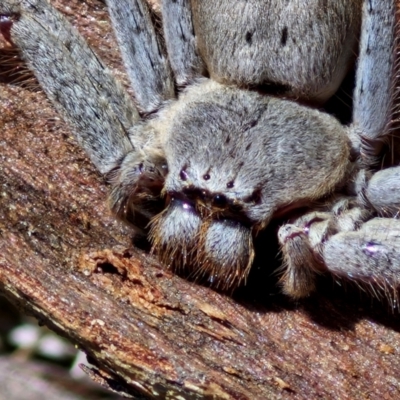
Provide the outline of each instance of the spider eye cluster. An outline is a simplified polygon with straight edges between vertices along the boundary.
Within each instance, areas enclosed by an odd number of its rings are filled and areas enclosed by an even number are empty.
[[[200,215],[202,219],[218,220],[227,219],[235,221],[250,228],[255,222],[250,219],[246,213],[245,207],[254,204],[259,201],[260,191],[256,190],[244,199],[237,198],[234,193],[213,192],[203,187],[197,187],[193,185],[183,187],[181,191],[172,191],[167,193],[165,204],[168,208],[172,200],[181,202],[186,206],[183,208],[190,208],[194,210]]]
[[[206,189],[202,188],[191,187],[187,187],[182,190],[182,195],[190,201],[199,207],[204,207],[211,211],[229,211],[227,210],[236,211],[240,211],[240,207],[237,205],[235,200],[230,200],[225,194],[221,193],[213,193]]]

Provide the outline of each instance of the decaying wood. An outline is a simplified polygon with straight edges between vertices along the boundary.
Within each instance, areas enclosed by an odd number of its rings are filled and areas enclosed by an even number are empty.
[[[134,249],[130,244],[131,231],[111,217],[106,204],[107,187],[74,141],[70,133],[50,107],[43,94],[32,86],[26,89],[8,82],[0,85],[0,289],[9,298],[44,324],[66,337],[87,353],[92,364],[85,369],[97,380],[121,393],[156,398],[272,399],[276,398],[377,399],[400,397],[400,315],[386,304],[359,298],[357,290],[344,291],[326,282],[321,284],[322,292],[303,302],[294,304],[276,293],[271,285],[253,277],[253,285],[234,296],[223,295],[179,277],[162,267],[146,252]],[[114,69],[120,66],[103,3],[97,1],[59,1],[60,5]]]

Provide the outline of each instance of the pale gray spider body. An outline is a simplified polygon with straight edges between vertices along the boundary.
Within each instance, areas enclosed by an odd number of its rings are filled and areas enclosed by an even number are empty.
[[[150,236],[154,250],[166,264],[176,267],[188,266],[198,274],[206,274],[214,285],[226,288],[235,287],[245,279],[254,257],[253,238],[274,218],[303,207],[311,207],[319,201],[323,206],[282,227],[279,233],[287,269],[282,278],[285,292],[294,297],[304,296],[313,290],[315,273],[329,271],[342,276],[396,287],[400,274],[400,222],[389,218],[377,218],[383,212],[390,217],[398,212],[399,169],[394,167],[372,175],[383,153],[383,144],[392,134],[395,109],[397,60],[395,49],[397,30],[395,1],[385,0],[311,0],[305,5],[297,0],[199,1],[162,1],[163,38],[157,32],[150,12],[144,0],[107,1],[114,27],[135,95],[135,104],[81,37],[46,0],[3,0],[0,5],[2,34],[15,44],[52,102],[75,131],[77,139],[99,171],[107,175],[112,185],[110,203],[115,214],[144,230],[150,221]],[[344,77],[354,64],[358,52],[352,124],[344,127],[333,117],[316,109],[336,92]]]

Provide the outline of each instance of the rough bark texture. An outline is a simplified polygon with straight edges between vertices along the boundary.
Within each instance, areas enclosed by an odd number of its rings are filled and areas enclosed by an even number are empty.
[[[400,397],[400,322],[398,313],[386,304],[371,300],[353,288],[346,291],[326,280],[321,282],[319,293],[303,302],[293,304],[278,293],[276,288],[264,278],[273,273],[266,262],[260,261],[261,269],[255,268],[248,287],[232,296],[223,295],[179,277],[160,266],[148,253],[130,247],[131,232],[110,215],[106,202],[107,187],[74,141],[69,131],[58,118],[41,92],[8,83],[0,84],[0,290],[24,310],[86,351],[92,364],[87,370],[95,379],[121,393],[152,398],[289,399],[391,399]],[[95,0],[79,1],[61,1],[57,3],[108,62],[124,80],[103,3]]]

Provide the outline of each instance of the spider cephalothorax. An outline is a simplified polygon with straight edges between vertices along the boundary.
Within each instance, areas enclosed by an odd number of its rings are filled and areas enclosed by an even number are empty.
[[[334,190],[344,179],[347,171],[351,170],[350,143],[344,129],[334,118],[291,102],[232,87],[226,87],[211,81],[204,81],[186,91],[179,102],[163,112],[168,115],[169,121],[160,120],[164,130],[164,144],[168,169],[163,191],[168,200],[168,208],[156,217],[152,225],[152,237],[157,251],[168,264],[182,263],[191,265],[210,277],[216,285],[229,286],[239,283],[245,278],[253,258],[253,236],[266,226],[273,216],[285,214],[288,210],[304,206]],[[291,157],[291,164],[283,164],[282,160]],[[184,254],[185,260],[180,259],[179,254]],[[310,136],[316,137],[310,142]],[[313,185],[308,184],[312,179]]]
[[[223,288],[234,288],[245,280],[254,258],[254,238],[275,216],[283,218],[294,209],[319,207],[282,227],[279,232],[286,268],[282,279],[285,292],[294,297],[306,296],[313,288],[315,275],[326,271],[367,282],[368,278],[396,286],[400,265],[394,260],[390,274],[384,261],[371,273],[371,265],[376,263],[377,241],[397,257],[399,244],[393,239],[370,231],[371,226],[385,227],[390,220],[375,218],[381,214],[394,216],[400,203],[395,188],[400,186],[396,167],[374,174],[388,138],[393,137],[393,116],[396,110],[397,38],[396,5],[394,1],[370,0],[311,0],[304,8],[298,0],[202,1],[162,1],[163,38],[155,28],[151,13],[144,0],[107,1],[135,96],[135,104],[107,69],[61,15],[45,0],[6,0],[0,5],[1,27],[4,36],[21,49],[21,54],[54,104],[75,131],[78,140],[100,172],[105,173],[111,185],[110,206],[116,215],[148,233],[154,251],[169,267],[193,269],[193,275],[205,275],[213,285]],[[334,94],[358,55],[352,123],[344,127],[332,116],[317,109]],[[365,259],[358,256],[359,272],[347,271],[341,241],[354,237],[375,244],[364,248]],[[397,159],[396,146],[389,146],[393,153]]]

